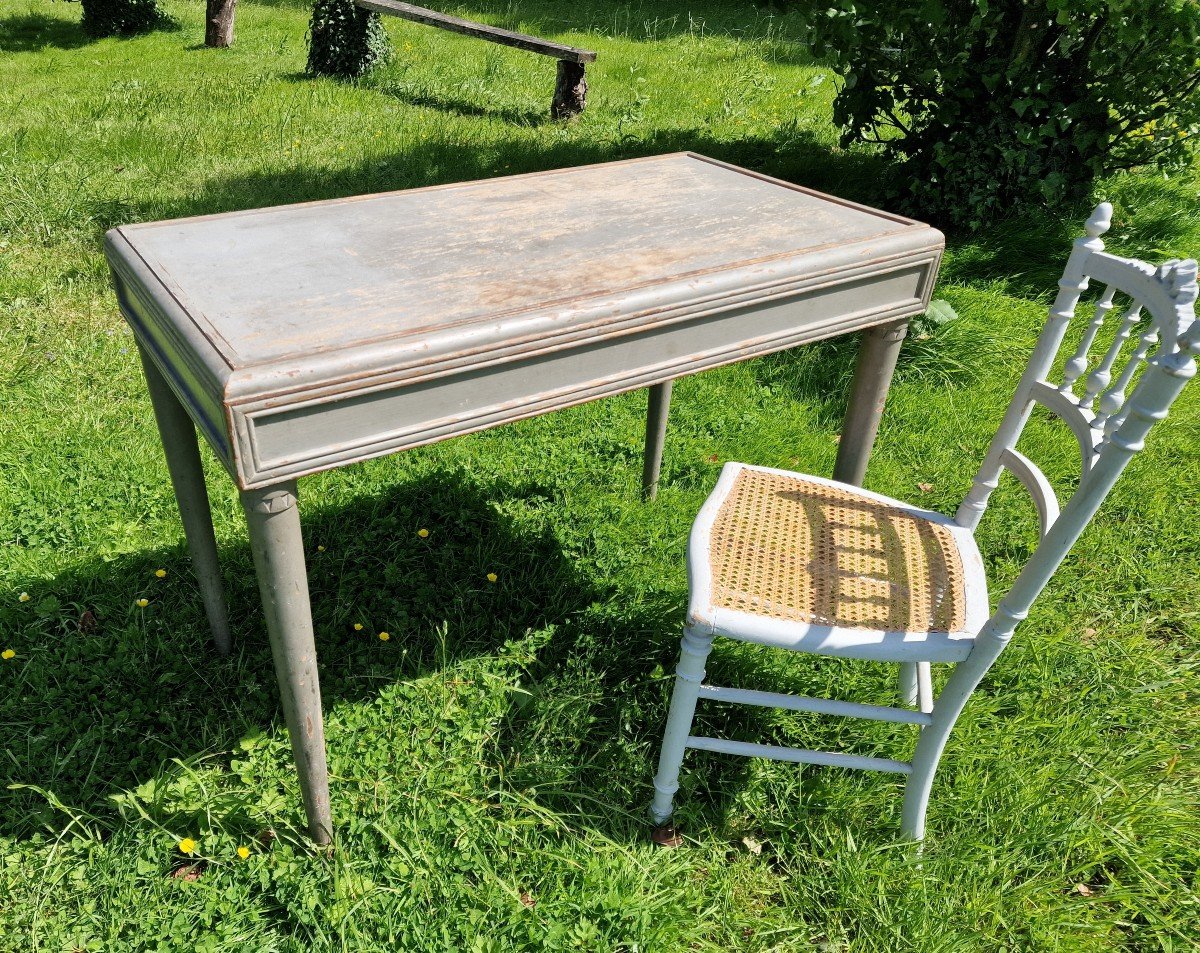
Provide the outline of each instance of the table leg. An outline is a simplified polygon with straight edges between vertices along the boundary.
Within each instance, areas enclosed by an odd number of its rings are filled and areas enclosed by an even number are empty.
[[[852,390],[843,428],[834,470],[834,479],[856,485],[863,482],[901,346],[907,331],[907,320],[869,328],[861,337]],[[901,704],[914,707],[918,701],[919,671],[916,663],[901,663],[898,688]]]
[[[653,500],[656,496],[660,478],[662,458],[668,419],[672,388],[672,380],[648,388],[648,404],[643,475],[643,498]]]
[[[288,481],[265,489],[242,491],[241,498],[245,513],[280,693],[311,836],[318,845],[330,843],[332,831],[321,700],[314,637],[295,481]]]
[[[883,410],[902,342],[907,332],[907,320],[902,320],[868,329],[861,336],[853,384],[844,422],[833,475],[835,480],[854,485],[861,485],[865,477],[868,462],[879,427]]]
[[[231,642],[226,603],[208,497],[195,427],[187,412],[151,358],[139,347],[147,385],[186,537],[193,570],[197,579],[210,628],[218,654],[229,655]]]

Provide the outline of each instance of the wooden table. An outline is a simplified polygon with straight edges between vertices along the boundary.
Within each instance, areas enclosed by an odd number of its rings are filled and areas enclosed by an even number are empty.
[[[241,491],[283,706],[311,833],[319,844],[332,837],[320,690],[297,499],[297,477],[639,388],[650,387],[644,481],[649,496],[657,483],[673,378],[847,332],[864,331],[835,471],[837,479],[861,483],[908,318],[926,308],[943,246],[942,235],[926,226],[687,153],[469,183],[115,228],[104,239],[122,312],[135,332],[196,575],[218,651],[229,651],[227,612],[195,429],[205,436]]]

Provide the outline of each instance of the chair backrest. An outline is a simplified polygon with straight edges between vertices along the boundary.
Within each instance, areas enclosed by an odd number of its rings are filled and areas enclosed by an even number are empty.
[[[1086,236],[1076,239],[1045,326],[1000,427],[967,496],[956,513],[956,522],[973,530],[977,526],[1003,469],[1008,469],[1030,491],[1041,518],[1042,540],[988,626],[1006,640],[1084,529],[1155,422],[1165,417],[1172,402],[1196,371],[1195,356],[1200,353],[1200,322],[1196,321],[1197,261],[1171,260],[1158,267],[1106,253],[1100,237],[1109,227],[1113,207],[1105,202],[1096,208],[1086,225]],[[1082,460],[1080,483],[1061,512],[1053,488],[1040,469],[1014,448],[1037,403],[1067,424],[1079,441]],[[1090,279],[1105,284],[1080,342],[1065,363],[1062,379],[1057,385],[1048,379],[1068,326]],[[1114,310],[1115,334],[1094,365],[1090,350]]]

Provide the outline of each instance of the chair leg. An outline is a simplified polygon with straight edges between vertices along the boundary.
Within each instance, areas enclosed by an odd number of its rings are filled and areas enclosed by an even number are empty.
[[[919,662],[917,666],[917,708],[924,713],[931,713],[933,708],[933,696],[931,666],[929,662]]]
[[[930,662],[917,662],[915,663],[901,663],[899,678],[899,704],[905,707],[914,708],[926,713],[932,712],[932,687]]]
[[[905,837],[917,841],[924,840],[926,815],[934,776],[950,733],[970,696],[990,667],[1003,646],[996,648],[978,646],[968,659],[958,664],[932,707],[932,723],[922,728],[912,761],[912,769],[905,788],[902,818],[902,830]]]
[[[682,640],[680,658],[654,785],[655,793],[650,812],[655,823],[661,825],[672,816],[674,795],[678,788],[678,776],[691,728],[700,689],[705,674],[704,665],[712,646],[713,636],[700,633],[693,629],[686,629]]]
[[[919,695],[918,688],[918,663],[901,663],[899,675],[899,705],[906,707],[913,708],[917,707]]]

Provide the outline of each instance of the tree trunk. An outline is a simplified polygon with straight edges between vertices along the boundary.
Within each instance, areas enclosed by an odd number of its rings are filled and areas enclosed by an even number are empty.
[[[555,90],[551,108],[552,119],[570,119],[584,110],[586,103],[586,94],[587,88],[584,64],[565,60],[558,60]]]
[[[234,39],[234,19],[237,0],[206,0],[206,18],[205,47],[222,48],[231,46]]]

